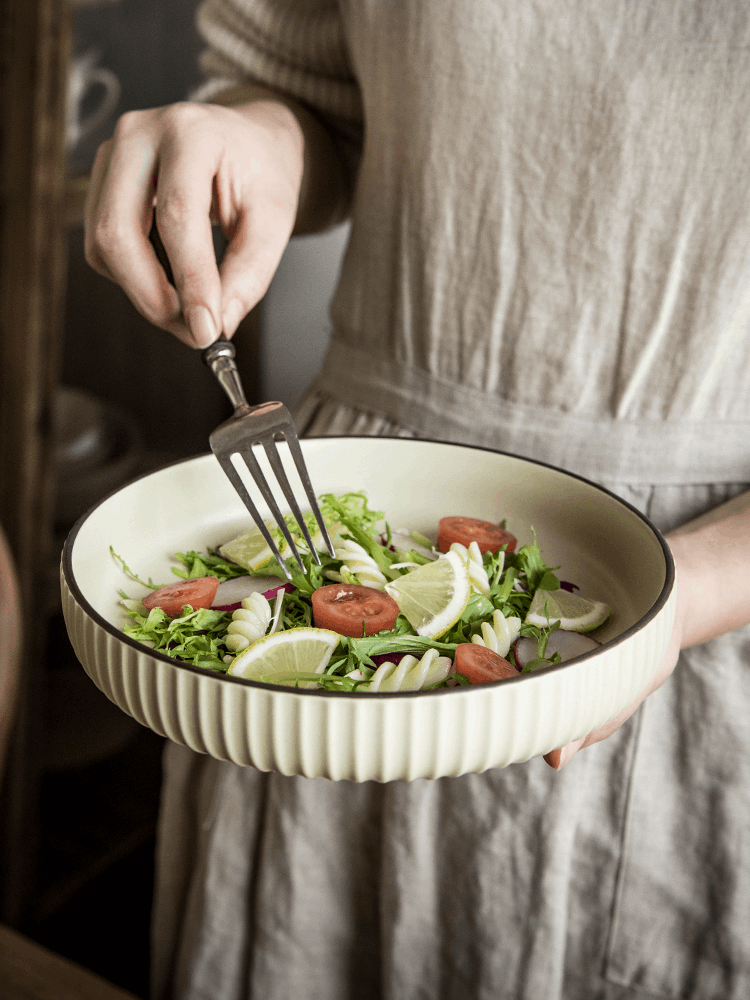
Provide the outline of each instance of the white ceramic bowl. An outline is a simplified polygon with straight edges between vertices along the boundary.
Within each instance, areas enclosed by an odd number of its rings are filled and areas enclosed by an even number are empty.
[[[109,554],[110,545],[140,576],[169,581],[172,552],[216,546],[251,526],[250,518],[211,454],[175,463],[136,480],[109,496],[78,522],[66,542],[62,563],[63,608],[72,644],[87,673],[110,699],[142,724],[175,741],[218,758],[288,774],[359,781],[428,778],[474,772],[527,760],[582,736],[618,714],[651,679],[665,650],[673,623],[673,563],[665,540],[639,512],[599,486],[549,466],[498,452],[428,441],[346,437],[303,440],[304,452],[316,493],[365,490],[373,508],[383,510],[392,528],[409,527],[434,538],[440,516],[460,514],[495,521],[505,518],[520,544],[532,540],[532,527],[546,559],[588,596],[607,602],[613,609],[601,649],[548,669],[489,684],[426,692],[366,695],[290,689],[227,677],[170,659],[123,635],[118,589],[140,596]]]

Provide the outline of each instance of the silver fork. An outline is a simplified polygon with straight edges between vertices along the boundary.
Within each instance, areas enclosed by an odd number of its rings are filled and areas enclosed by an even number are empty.
[[[202,352],[203,360],[212,371],[234,407],[234,415],[214,430],[209,437],[210,447],[258,527],[289,581],[291,575],[268,529],[246,489],[232,461],[232,455],[239,454],[244,461],[300,567],[304,568],[298,549],[252,449],[254,444],[262,444],[276,478],[315,561],[320,566],[320,557],[313,543],[282,464],[276,444],[277,438],[286,440],[314,515],[329,553],[334,556],[335,552],[319,507],[304,460],[296,431],[289,410],[280,402],[269,402],[251,407],[247,402],[236,365],[234,345],[222,334],[218,340]]]

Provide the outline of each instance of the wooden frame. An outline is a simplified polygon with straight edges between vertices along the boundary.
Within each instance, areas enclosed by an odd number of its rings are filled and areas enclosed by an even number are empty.
[[[40,755],[35,750],[41,716],[37,706],[43,679],[39,658],[33,656],[34,642],[44,627],[45,586],[52,541],[52,511],[54,488],[50,459],[51,398],[58,380],[61,359],[65,284],[64,199],[65,170],[64,105],[70,42],[70,18],[67,0],[0,0],[0,347],[0,518],[16,563],[24,620],[23,657],[17,721],[5,783],[2,837],[2,917],[9,924],[22,922],[28,872],[35,861],[31,818],[36,808]]]

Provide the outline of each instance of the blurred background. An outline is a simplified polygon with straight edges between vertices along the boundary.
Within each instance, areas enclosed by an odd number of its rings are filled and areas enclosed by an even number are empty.
[[[119,290],[91,273],[82,256],[83,231],[73,212],[70,225],[65,350],[62,382],[101,395],[103,370],[112,373],[106,394],[110,400],[138,417],[150,449],[189,453],[206,449],[206,437],[223,412],[224,398],[191,351],[141,320]],[[72,8],[72,58],[70,95],[79,97],[70,117],[76,123],[68,130],[77,140],[68,148],[68,166],[75,191],[76,178],[83,186],[99,144],[110,135],[118,116],[126,110],[158,106],[185,99],[202,80],[197,66],[201,43],[193,24],[198,0],[84,0]],[[337,273],[346,231],[344,226],[331,233],[294,240],[258,315],[242,329],[238,347],[248,392],[294,404],[319,366],[328,341],[328,302]],[[180,402],[190,395],[195,402],[188,413]],[[88,78],[88,86],[81,86],[81,78]]]
[[[84,262],[82,213],[88,174],[97,148],[124,111],[184,100],[201,80],[196,60],[202,45],[193,25],[197,0],[5,0],[0,6],[3,65],[10,68],[0,78],[3,145],[0,197],[0,485],[0,521],[14,558],[23,615],[17,706],[2,778],[0,917],[1,923],[94,971],[139,997],[147,997],[148,931],[162,740],[111,705],[84,674],[68,643],[59,602],[58,566],[62,544],[73,523],[97,500],[136,475],[171,460],[207,450],[208,433],[229,414],[228,402],[197,354],[140,318],[118,287],[95,274]],[[293,239],[268,295],[237,332],[237,359],[250,402],[278,398],[292,407],[320,365],[329,337],[328,307],[348,230],[341,226],[326,235]],[[10,715],[10,698],[0,709]]]

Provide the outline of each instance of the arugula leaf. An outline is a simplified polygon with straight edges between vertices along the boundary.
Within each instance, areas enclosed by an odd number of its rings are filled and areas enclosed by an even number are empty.
[[[248,575],[248,571],[244,568],[223,558],[215,552],[203,553],[192,550],[183,553],[175,553],[174,558],[186,568],[172,567],[172,573],[183,579],[188,579],[209,576],[216,576],[221,582],[240,576]],[[258,575],[271,575],[265,572]]]
[[[502,578],[502,581],[495,585],[495,588],[491,587],[491,593],[497,605],[500,606],[508,601],[513,591],[515,582],[517,578],[517,572],[513,567],[509,567],[505,572]]]
[[[481,631],[480,626],[482,621],[490,620],[495,607],[490,599],[473,590],[469,601],[460,618],[441,638],[442,643],[454,646],[462,643],[471,641],[471,636]]]
[[[286,564],[292,578],[292,583],[301,594],[311,596],[313,592],[321,587],[329,584],[331,580],[325,576],[326,572],[333,569],[338,570],[341,566],[341,561],[332,559],[328,553],[319,553],[320,565],[317,564],[311,553],[300,550],[300,556],[304,567],[304,571],[300,569],[296,559],[292,558],[287,560]]]
[[[503,547],[495,553],[485,553],[483,556],[483,563],[491,588],[498,586],[505,570],[505,562],[506,556],[505,547]]]
[[[557,590],[560,586],[560,582],[558,578],[551,570],[546,570],[540,580],[536,589],[547,591]]]
[[[410,562],[419,565],[423,565],[434,560],[427,557],[415,550],[407,550],[399,549],[394,555],[387,550],[388,559],[393,563],[406,563]],[[393,569],[392,567],[386,570],[386,574],[395,579],[397,576],[402,575],[406,570]]]
[[[327,494],[320,499],[326,512],[344,528],[353,541],[357,542],[371,557],[384,575],[391,576],[390,568],[393,563],[405,561],[405,553],[398,551],[391,551],[389,547],[381,545],[373,535],[374,528],[383,518],[383,513],[370,511],[363,494],[348,494],[340,498]],[[386,524],[386,537],[390,545],[390,528]]]
[[[184,571],[172,566],[172,573],[183,579],[191,579],[204,577],[210,575],[205,563],[199,554],[192,551],[186,554],[176,553],[174,557],[187,567]]]
[[[543,578],[553,569],[544,561],[535,539],[534,542],[525,544],[514,554],[507,557],[508,563],[517,567],[525,576],[528,586],[531,591],[538,589]]]
[[[443,655],[454,656],[456,644],[443,642],[412,634],[394,635],[388,632],[383,632],[376,635],[358,638],[342,637],[340,645],[350,653],[349,661],[354,663],[353,670],[358,665],[374,666],[371,657],[377,655],[392,655],[400,653],[408,653],[421,656],[430,648],[435,648]]]
[[[471,595],[468,603],[461,616],[460,621],[468,623],[485,619],[492,614],[495,609],[491,600],[477,592],[473,591]]]
[[[561,622],[555,621],[548,626],[541,627],[526,623],[522,625],[520,633],[523,637],[537,638],[537,656],[528,662],[520,672],[528,673],[546,666],[561,662],[561,655],[556,652],[550,657],[545,656],[550,635],[559,628]]]
[[[110,553],[120,565],[125,575],[134,581],[152,590],[159,590],[163,585],[161,584],[155,584],[151,578],[146,582],[144,581],[128,567],[123,558],[116,553],[111,545],[109,548]]]

